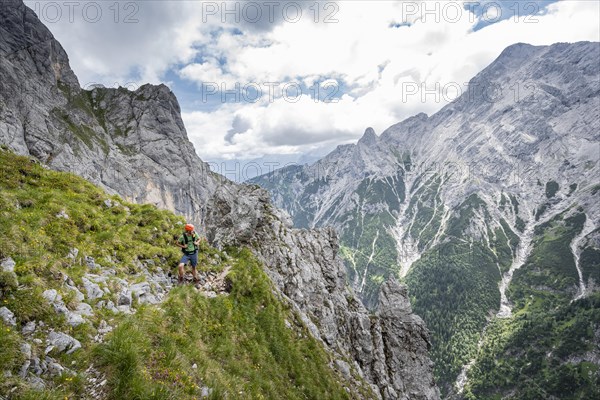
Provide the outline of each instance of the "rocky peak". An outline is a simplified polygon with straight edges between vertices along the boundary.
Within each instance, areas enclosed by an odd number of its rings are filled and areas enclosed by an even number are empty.
[[[404,285],[400,285],[393,276],[382,285],[379,297],[378,312],[381,315],[402,315],[400,314],[408,315],[412,313],[411,303],[408,299],[408,288]]]
[[[24,5],[23,0],[3,0],[0,4],[0,35],[3,39],[0,43],[0,52],[5,63],[15,62],[20,63],[29,60],[32,75],[39,75],[43,78],[56,84],[59,80],[74,88],[79,88],[79,82],[70,67],[68,57],[63,48],[48,29],[41,23],[33,11]]]
[[[500,62],[508,64],[517,65],[527,58],[532,56],[532,53],[543,48],[545,46],[536,46],[526,43],[519,42],[511,45],[505,48],[496,59],[496,62]]]
[[[420,113],[416,115],[408,118],[386,129],[381,135],[381,140],[385,142],[396,141],[405,136],[418,136],[422,134],[428,120],[428,115],[424,113]]]
[[[373,128],[370,127],[366,129],[364,134],[362,138],[358,141],[358,146],[364,145],[365,146],[371,146],[376,144],[378,138]]]
[[[143,85],[136,91],[136,95],[141,95],[150,98],[154,99],[162,104],[169,104],[178,114],[181,112],[180,107],[178,100],[175,95],[167,85],[162,83],[158,85],[147,84]]]

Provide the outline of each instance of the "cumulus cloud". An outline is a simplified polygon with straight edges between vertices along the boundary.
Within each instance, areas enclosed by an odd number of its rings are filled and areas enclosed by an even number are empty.
[[[220,2],[139,2],[138,24],[116,24],[108,19],[93,24],[82,22],[47,24],[69,51],[74,69],[82,81],[111,82],[175,80],[186,92],[182,98],[197,100],[182,103],[187,130],[200,156],[206,159],[251,158],[269,154],[305,153],[324,149],[359,138],[369,125],[379,132],[393,124],[419,112],[434,113],[463,91],[467,82],[497,57],[505,47],[518,42],[540,45],[585,40],[600,41],[599,3],[586,1],[536,2],[546,7],[531,15],[523,15],[536,10],[497,8],[487,0],[474,8],[472,2],[418,1],[276,2],[276,8],[270,9],[260,2],[260,18],[252,21],[252,2],[228,2],[229,14],[225,14]],[[204,101],[209,95],[211,107]],[[216,9],[207,9],[211,3]]]
[[[368,125],[380,132],[392,124],[419,112],[434,113],[466,89],[467,82],[498,56],[505,47],[517,42],[525,42],[537,45],[599,39],[597,2],[568,2],[550,4],[545,11],[535,16],[502,16],[490,8],[487,19],[505,19],[475,31],[480,19],[467,8],[458,15],[439,9],[441,17],[436,21],[432,6],[411,9],[399,2],[377,2],[368,8],[361,2],[341,3],[338,24],[326,25],[301,21],[295,24],[282,24],[261,35],[262,40],[271,44],[267,46],[243,45],[243,40],[251,42],[257,38],[237,38],[236,46],[220,48],[221,53],[229,62],[220,69],[227,74],[227,87],[231,87],[231,82],[262,82],[270,79],[285,82],[296,79],[313,82],[330,77],[345,88],[346,94],[336,103],[316,103],[307,95],[292,104],[280,98],[268,104],[225,105],[222,112],[228,113],[235,107],[234,115],[246,115],[245,134],[232,142],[212,145],[217,153],[200,153],[208,157],[218,157],[222,148],[229,157],[245,157],[247,150],[263,152],[309,151],[316,147],[329,146],[357,139]],[[188,123],[191,135],[196,139],[199,126]],[[197,83],[206,82],[190,73],[186,78]],[[227,125],[231,128],[234,117],[229,117]],[[221,134],[212,137],[218,141]]]
[[[191,2],[182,2],[175,8],[171,2],[150,1],[112,2],[98,1],[52,2],[26,0],[25,2],[49,28],[66,49],[70,57],[70,61],[82,84],[99,83],[109,86],[130,83],[160,83],[165,72],[170,65],[188,61],[194,57],[197,51],[192,44],[206,40],[207,32],[198,24],[199,10]]]

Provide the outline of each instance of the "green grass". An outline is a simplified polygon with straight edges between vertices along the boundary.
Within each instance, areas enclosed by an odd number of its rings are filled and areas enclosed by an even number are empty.
[[[228,398],[345,399],[350,397],[338,382],[332,370],[328,368],[329,357],[288,308],[273,295],[270,282],[248,250],[244,250],[237,255],[232,275],[233,290],[230,296],[209,299],[199,296],[191,287],[177,288],[161,308],[152,307],[144,308],[126,320],[97,351],[102,365],[109,370],[109,381],[112,391],[112,398],[197,398],[200,394],[200,388],[206,385],[214,390],[212,398]],[[286,328],[286,320],[294,323],[295,329]]]
[[[19,348],[20,342],[20,336],[14,328],[5,324],[3,320],[0,320],[0,350],[0,364],[4,370],[9,370],[14,369],[20,366],[24,360]]]
[[[109,196],[88,182],[73,175],[46,170],[25,158],[10,156],[2,151],[0,171],[2,177],[0,197],[0,236],[3,240],[0,246],[0,257],[13,257],[21,274],[34,273],[43,278],[54,269],[65,265],[65,258],[72,247],[80,249],[77,265],[84,255],[92,256],[101,263],[111,264],[120,271],[129,272],[137,270],[136,259],[156,259],[162,266],[175,263],[179,253],[172,243],[174,237],[179,234],[182,218],[148,205],[126,204],[116,196]],[[119,204],[109,208],[103,204],[108,199]],[[65,210],[69,218],[61,218],[56,215]]]
[[[136,314],[129,315],[94,309],[95,314],[88,322],[73,328],[42,297],[42,291],[52,288],[59,292],[70,309],[78,305],[72,294],[63,284],[65,274],[80,286],[82,277],[89,271],[83,257],[91,256],[106,269],[113,269],[117,277],[133,282],[141,280],[140,260],[152,260],[148,268],[174,271],[181,252],[172,243],[181,230],[182,218],[149,205],[128,204],[116,196],[110,196],[86,181],[73,175],[46,170],[37,163],[2,150],[0,156],[0,259],[11,257],[16,261],[15,274],[0,274],[0,306],[7,306],[16,315],[17,327],[0,326],[0,396],[12,391],[13,398],[34,399],[81,398],[85,392],[85,371],[91,363],[109,379],[105,389],[111,399],[195,399],[200,397],[204,385],[212,389],[211,398],[349,399],[355,396],[342,385],[343,380],[330,366],[332,359],[320,342],[313,338],[298,317],[283,300],[277,297],[269,279],[248,249],[227,249],[228,255],[202,243],[199,261],[201,270],[220,272],[226,264],[232,267],[229,277],[233,286],[230,295],[207,299],[190,286],[173,289],[161,305],[145,306],[134,303]],[[49,354],[75,374],[46,379],[47,389],[37,392],[17,375],[23,362],[19,348],[25,339],[18,333],[28,321],[44,322],[45,326],[34,334],[41,344],[31,342],[33,354],[44,355],[46,335],[50,329],[67,333],[81,342],[82,348],[69,355],[53,351]],[[101,345],[91,341],[103,319],[116,328]],[[75,260],[66,257],[74,246],[80,250]],[[363,385],[363,397],[372,398],[373,394]],[[113,290],[106,298],[116,301],[117,291]],[[104,200],[112,200],[114,207],[107,207]],[[56,215],[65,211],[68,219]],[[217,259],[217,266],[208,261]]]
[[[536,228],[533,243],[534,248],[528,260],[523,267],[516,271],[508,295],[520,305],[530,296],[541,296],[548,297],[548,293],[554,291],[569,296],[574,294],[575,287],[578,283],[578,275],[571,250],[569,245],[573,239],[582,229],[586,218],[584,213],[578,213],[566,219],[563,213]]]
[[[127,279],[131,273],[139,272],[139,260],[153,260],[156,266],[168,271],[176,265],[179,253],[172,243],[173,236],[179,233],[183,219],[154,207],[128,204],[115,196],[109,196],[95,186],[74,175],[46,170],[35,161],[1,150],[0,156],[0,259],[11,257],[16,261],[15,275],[4,273],[0,276],[0,304],[10,309],[17,317],[17,330],[30,321],[43,321],[47,327],[65,332],[80,340],[85,348],[69,356],[52,354],[68,365],[77,360],[88,360],[91,345],[89,335],[95,332],[94,326],[104,317],[117,318],[100,311],[87,323],[74,328],[67,325],[64,317],[56,313],[53,308],[42,296],[42,292],[52,288],[58,290],[72,310],[77,304],[69,295],[70,291],[63,287],[61,276],[67,275],[77,283],[81,283],[81,278],[88,270],[84,261],[84,256],[91,256],[106,268],[114,269],[118,276]],[[28,385],[16,378],[22,361],[15,366],[7,349],[15,347],[2,344],[2,354],[10,359],[0,362],[4,369],[12,371],[14,377],[8,378],[0,373],[0,394],[12,387],[18,388],[17,393],[24,398],[40,398],[77,392],[79,383],[75,380],[62,383],[62,389],[29,395]],[[70,250],[77,247],[80,254],[73,260],[66,258]],[[33,345],[34,353],[43,354],[43,345]],[[120,204],[109,208],[103,202],[109,199]],[[46,331],[42,331],[35,337],[44,341]],[[68,219],[58,217],[59,212],[66,212]],[[11,337],[3,334],[3,343]],[[61,385],[58,379],[52,381],[56,386]],[[215,250],[204,248],[208,254]]]

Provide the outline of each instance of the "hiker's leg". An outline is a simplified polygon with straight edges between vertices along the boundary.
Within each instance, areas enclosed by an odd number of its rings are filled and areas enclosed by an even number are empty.
[[[184,254],[182,257],[178,266],[178,271],[179,281],[182,282],[185,273],[184,268],[187,263],[189,259],[187,255]]]
[[[195,253],[189,257],[192,268],[192,272],[194,280],[194,282],[198,282],[197,269],[198,258],[197,253]]]
[[[182,263],[181,262],[178,266],[178,284],[181,285],[183,284],[184,280],[184,264]]]

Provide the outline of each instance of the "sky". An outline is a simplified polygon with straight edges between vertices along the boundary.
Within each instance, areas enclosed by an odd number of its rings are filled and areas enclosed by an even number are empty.
[[[241,160],[311,160],[327,153],[340,144],[356,142],[369,126],[379,134],[393,124],[420,112],[431,115],[465,91],[467,82],[489,64],[509,45],[520,42],[543,46],[558,42],[600,41],[600,1],[352,1],[130,1],[26,1],[67,50],[72,67],[84,88],[98,83],[108,87],[122,86],[133,90],[145,83],[166,83],[179,99],[188,135],[202,160],[216,162]]]

